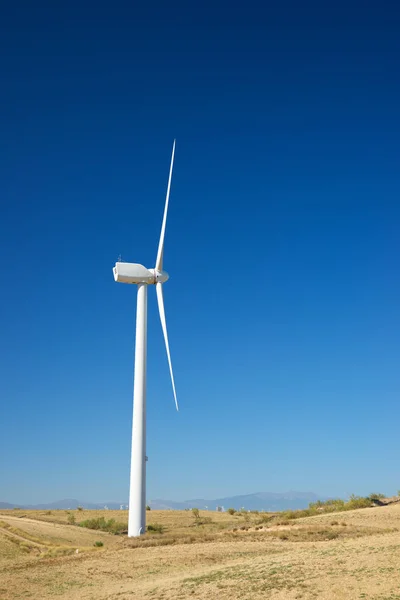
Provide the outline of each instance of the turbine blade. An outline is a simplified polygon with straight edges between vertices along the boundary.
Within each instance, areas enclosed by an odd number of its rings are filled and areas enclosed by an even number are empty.
[[[165,314],[164,303],[163,296],[162,283],[158,282],[156,285],[156,289],[158,305],[160,317],[166,348],[171,378],[174,396],[177,411],[179,411],[174,380],[169,346],[167,330]]]
[[[168,208],[170,191],[172,175],[173,166],[175,149],[175,139],[173,145],[169,177],[166,198],[165,206],[160,237],[157,256],[155,270],[161,271],[163,267],[163,259],[164,241]]]

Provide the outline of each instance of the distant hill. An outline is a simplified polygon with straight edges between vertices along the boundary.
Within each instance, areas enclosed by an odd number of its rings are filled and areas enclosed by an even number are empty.
[[[10,509],[15,508],[13,507],[17,505],[15,505],[3,502],[0,502],[0,509]]]
[[[247,510],[257,510],[274,511],[291,510],[307,508],[310,502],[314,502],[326,499],[312,492],[289,491],[284,493],[260,492],[246,495],[242,495],[212,499],[194,499],[181,502],[171,501],[158,499],[149,501],[148,504],[153,509],[166,509],[181,510],[193,508],[215,510],[218,505],[227,509],[231,507],[237,509],[243,508]]]
[[[284,493],[263,492],[213,499],[194,499],[180,502],[160,499],[149,500],[148,505],[155,510],[181,510],[195,508],[210,510],[215,510],[217,506],[223,506],[225,510],[231,507],[237,509],[243,508],[247,510],[257,510],[274,511],[291,510],[306,508],[310,502],[327,499],[312,492],[289,491]],[[80,506],[86,509],[103,509],[107,507],[112,510],[119,509],[122,504],[126,508],[127,502],[119,503],[114,502],[102,503],[90,503],[73,499],[65,499],[51,503],[32,505],[23,505],[0,502],[0,509],[7,509],[18,508],[43,510],[74,509]]]

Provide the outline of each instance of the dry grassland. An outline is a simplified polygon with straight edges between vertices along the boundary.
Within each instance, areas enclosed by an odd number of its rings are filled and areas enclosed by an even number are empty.
[[[0,511],[0,600],[32,599],[111,600],[144,599],[148,600],[229,599],[258,600],[262,598],[281,600],[314,599],[400,600],[400,504],[364,509],[342,513],[321,515],[288,521],[277,515],[262,519],[261,515],[240,516],[201,511],[197,525],[190,511],[150,511],[147,515],[148,522],[163,525],[163,533],[149,533],[138,540],[68,524],[72,513],[77,523],[95,517],[127,522],[127,513],[122,511]]]

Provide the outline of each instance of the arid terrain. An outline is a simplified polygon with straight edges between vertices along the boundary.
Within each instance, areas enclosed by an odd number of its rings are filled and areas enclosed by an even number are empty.
[[[285,599],[340,599],[393,600],[400,599],[400,503],[390,505],[293,519],[271,514],[200,512],[197,516],[190,511],[149,511],[146,518],[153,529],[140,539],[128,539],[124,531],[118,535],[78,525],[88,519],[112,519],[126,525],[128,515],[123,511],[40,511],[0,510],[0,600],[14,600],[28,598],[34,600],[60,599],[111,600],[139,599],[158,600],[208,598],[257,600],[262,598]]]

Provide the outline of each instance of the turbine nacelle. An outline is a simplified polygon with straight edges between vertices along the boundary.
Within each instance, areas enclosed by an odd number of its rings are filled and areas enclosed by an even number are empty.
[[[148,269],[141,264],[121,262],[117,262],[113,270],[114,278],[116,282],[132,284],[139,284],[143,283],[151,285],[152,284],[163,283],[167,281],[169,277],[168,273],[154,269]]]

